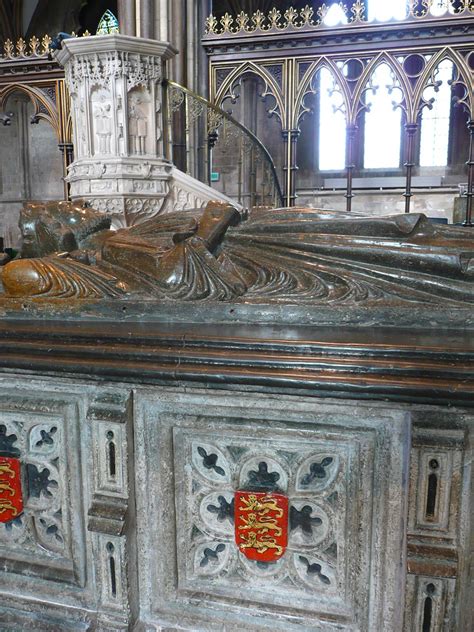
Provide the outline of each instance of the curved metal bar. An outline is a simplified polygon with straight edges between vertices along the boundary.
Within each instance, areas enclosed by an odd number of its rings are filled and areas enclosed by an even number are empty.
[[[162,83],[165,89],[169,87],[174,88],[180,91],[201,103],[206,107],[214,112],[235,126],[244,134],[249,138],[253,145],[257,146],[267,163],[269,167],[273,177],[275,187],[275,191],[280,205],[284,205],[284,199],[281,187],[274,163],[272,158],[266,147],[262,143],[255,134],[229,114],[200,95],[177,83],[168,79],[164,79]]]

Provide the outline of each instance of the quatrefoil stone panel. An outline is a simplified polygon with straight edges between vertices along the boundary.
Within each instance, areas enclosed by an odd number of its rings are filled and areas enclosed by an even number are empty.
[[[138,402],[136,433],[136,457],[141,464],[136,508],[146,521],[139,533],[140,562],[144,573],[141,594],[142,609],[150,621],[179,621],[182,626],[207,632],[218,629],[253,632],[270,629],[260,616],[264,612],[278,628],[290,632],[301,630],[360,632],[370,629],[398,630],[396,586],[401,585],[400,564],[391,561],[402,554],[399,532],[392,527],[403,522],[403,502],[394,492],[404,483],[408,426],[405,415],[366,406],[315,402],[310,398],[269,397],[261,395],[189,390],[147,395]]]
[[[72,395],[70,399],[51,396],[50,401],[38,394],[11,396],[0,388],[0,454],[14,457],[18,460],[22,482],[23,508],[20,515],[0,526],[0,559],[3,569],[9,572],[9,582],[17,574],[34,574],[53,581],[64,580],[74,585],[83,585],[85,580],[82,525],[78,524],[77,516],[81,508],[79,453],[77,445],[78,429],[77,409]]]
[[[221,591],[239,589],[250,600],[266,586],[265,592],[270,595],[277,586],[291,596],[304,599],[310,609],[315,592],[334,600],[338,610],[343,610],[347,587],[346,580],[351,562],[345,550],[344,537],[347,523],[354,518],[349,499],[352,468],[357,467],[360,457],[357,447],[343,437],[336,441],[318,441],[314,439],[297,443],[286,440],[262,441],[229,433],[212,434],[177,430],[175,434],[175,468],[183,474],[176,488],[178,506],[183,509],[178,523],[179,539],[184,545],[180,552],[182,585],[215,587],[219,585]],[[288,547],[280,560],[272,562],[246,559],[235,544],[234,505],[234,491],[253,490],[282,493],[289,498]],[[272,527],[271,521],[266,522],[267,529]]]

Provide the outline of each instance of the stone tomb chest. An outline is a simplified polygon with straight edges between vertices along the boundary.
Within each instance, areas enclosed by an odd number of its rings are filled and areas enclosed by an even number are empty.
[[[468,238],[455,229],[433,228],[412,217],[386,221],[381,231],[356,218],[350,228],[311,211],[285,209],[241,223],[232,210],[211,207],[177,230],[174,217],[113,235],[100,225],[100,237],[62,234],[45,242],[51,212],[40,208],[42,240],[24,224],[25,257],[3,266],[4,294],[0,304],[0,630],[263,631],[455,632],[472,630],[471,538],[472,532],[472,315]],[[307,213],[325,227],[310,234]],[[139,256],[139,275],[130,254]]]

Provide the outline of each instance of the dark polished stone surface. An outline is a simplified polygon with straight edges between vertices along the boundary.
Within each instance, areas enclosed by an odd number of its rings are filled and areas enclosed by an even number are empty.
[[[474,340],[469,330],[411,329],[380,327],[350,327],[254,324],[123,321],[4,319],[0,324],[0,366],[2,370],[20,370],[48,375],[83,376],[145,384],[155,383],[209,385],[225,388],[270,389],[285,392],[300,392],[316,396],[353,397],[452,404],[472,407],[474,384]]]
[[[311,311],[320,306],[351,308],[362,306],[373,309],[405,306],[414,309],[442,306],[453,310],[474,303],[474,256],[472,231],[457,227],[433,225],[423,214],[394,215],[374,218],[339,212],[300,207],[259,210],[241,214],[231,205],[209,202],[205,208],[160,215],[135,226],[115,231],[109,230],[110,221],[96,210],[67,202],[26,203],[19,221],[23,241],[21,257],[2,266],[3,302],[16,299],[33,298],[49,303],[56,300],[81,309],[85,300],[114,300],[176,302],[178,312],[182,303],[229,303],[264,306],[297,305]]]

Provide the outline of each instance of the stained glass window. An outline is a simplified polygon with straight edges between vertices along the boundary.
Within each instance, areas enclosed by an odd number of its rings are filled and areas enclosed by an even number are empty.
[[[118,20],[114,14],[108,8],[104,13],[99,22],[97,30],[95,35],[104,35],[116,33],[119,33],[119,24]]]

